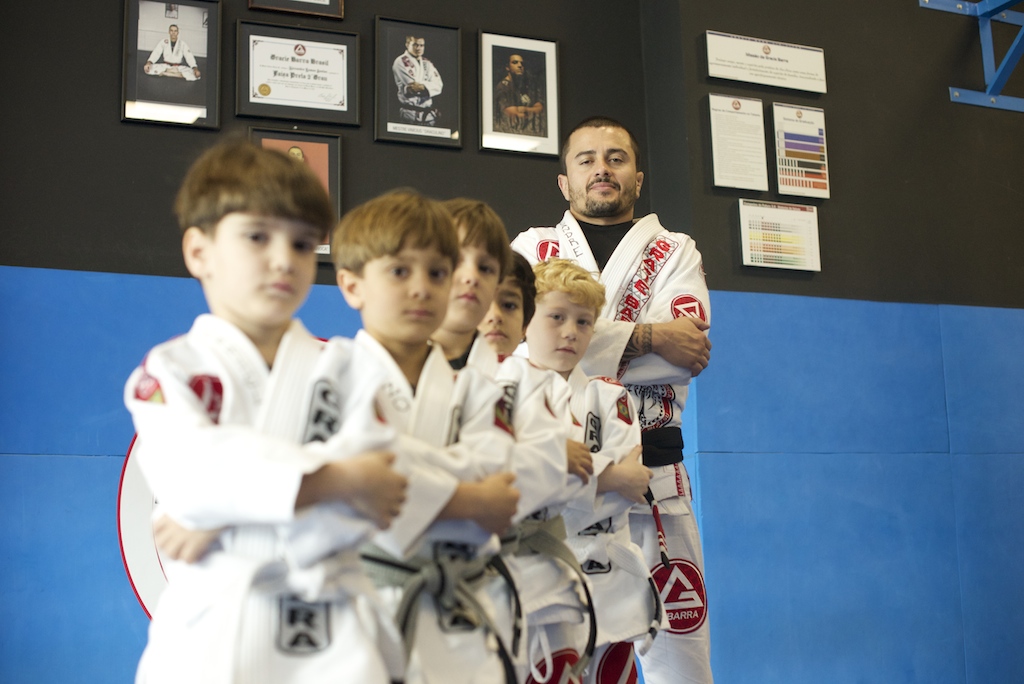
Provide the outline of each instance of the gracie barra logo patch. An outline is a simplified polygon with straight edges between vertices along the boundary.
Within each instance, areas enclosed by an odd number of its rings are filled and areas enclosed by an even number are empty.
[[[320,379],[314,385],[306,430],[303,439],[303,443],[316,442],[324,442],[340,430],[340,400],[338,394],[327,379]]]
[[[674,319],[685,317],[698,318],[707,323],[707,317],[706,309],[702,302],[697,298],[691,295],[679,295],[673,299],[671,305],[672,315]]]
[[[324,650],[331,644],[330,619],[330,605],[326,603],[307,603],[295,597],[281,597],[279,605],[279,622],[277,638],[277,649],[283,652],[294,655],[305,655]]]
[[[633,421],[629,405],[627,393],[624,392],[618,399],[616,403],[617,413],[619,419],[628,425],[632,425]]]
[[[218,377],[210,375],[199,375],[191,377],[188,383],[190,387],[204,407],[208,416],[213,423],[218,423],[223,401],[223,385]]]
[[[653,569],[652,574],[664,605],[669,623],[669,632],[676,634],[688,634],[698,629],[705,623],[707,614],[706,591],[702,574],[692,562],[682,559],[672,559],[668,568],[661,563]]]
[[[637,320],[639,313],[650,299],[653,282],[661,271],[667,261],[677,248],[679,243],[666,236],[659,236],[646,247],[638,268],[624,292],[617,305],[616,320],[633,322]]]
[[[537,246],[537,259],[542,262],[552,258],[557,258],[560,253],[560,249],[558,240],[545,239],[540,241]]]
[[[517,390],[517,385],[510,384],[503,387],[503,396],[496,402],[495,409],[495,426],[498,427],[514,437],[513,416],[513,411]]]
[[[145,372],[143,372],[136,385],[134,393],[135,398],[139,400],[144,401],[163,404],[165,402],[160,385],[157,379]]]

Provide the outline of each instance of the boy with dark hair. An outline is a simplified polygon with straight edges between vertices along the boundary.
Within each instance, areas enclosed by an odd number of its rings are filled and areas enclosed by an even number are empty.
[[[343,341],[326,345],[309,334],[293,316],[307,296],[316,272],[315,248],[335,221],[329,200],[314,173],[288,156],[243,142],[229,142],[206,151],[189,170],[176,201],[186,267],[200,281],[211,313],[200,316],[188,333],[153,348],[128,381],[124,396],[139,435],[138,462],[164,513],[187,528],[223,531],[200,563],[188,564],[167,558],[164,567],[170,582],[155,611],[137,682],[308,682],[333,681],[388,682],[396,668],[381,653],[396,651],[386,640],[390,624],[360,568],[357,547],[378,527],[387,527],[402,505],[406,480],[391,468],[393,430],[376,418],[374,394],[382,379],[379,370]]]

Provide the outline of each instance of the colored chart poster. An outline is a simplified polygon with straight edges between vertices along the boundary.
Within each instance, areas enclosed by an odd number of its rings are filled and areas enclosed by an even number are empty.
[[[778,192],[782,194],[821,198],[830,198],[830,192],[824,111],[820,109],[779,103],[773,103],[778,179]]]
[[[712,94],[709,98],[711,121],[712,150],[715,186],[765,191],[769,190],[762,100],[758,99]]]
[[[748,266],[821,272],[818,235],[817,208],[812,206],[744,199],[739,199],[739,209],[743,264]]]

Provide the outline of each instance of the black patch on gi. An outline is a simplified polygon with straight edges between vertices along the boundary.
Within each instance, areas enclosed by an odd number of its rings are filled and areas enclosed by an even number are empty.
[[[594,560],[586,560],[581,566],[582,571],[586,574],[590,575],[597,574],[605,574],[610,572],[611,568],[611,563],[604,564]]]
[[[303,439],[303,443],[326,441],[340,430],[341,416],[341,402],[338,393],[330,382],[325,379],[320,379],[314,385],[306,430]]]
[[[279,621],[277,639],[277,649],[289,655],[309,655],[326,649],[331,643],[330,620],[330,604],[325,602],[315,603],[307,603],[294,596],[280,598],[279,609]]]
[[[584,442],[591,453],[597,452],[601,450],[601,418],[592,412],[587,414],[587,419],[585,427],[585,438]]]

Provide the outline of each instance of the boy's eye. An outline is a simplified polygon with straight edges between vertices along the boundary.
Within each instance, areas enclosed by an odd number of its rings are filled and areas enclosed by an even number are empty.
[[[246,236],[249,241],[259,244],[266,244],[269,240],[269,235],[264,232],[255,231],[247,234]]]
[[[390,274],[396,277],[402,278],[407,276],[409,272],[409,268],[402,266],[395,266],[390,269]]]
[[[431,269],[430,276],[433,280],[438,281],[442,281],[446,280],[449,276],[449,270],[442,268],[436,269]]]
[[[519,305],[515,302],[505,302],[501,305],[503,309],[510,311],[515,311],[519,309]]]
[[[311,239],[307,239],[305,240],[298,240],[293,243],[293,248],[300,253],[308,253],[316,250],[316,243]]]

